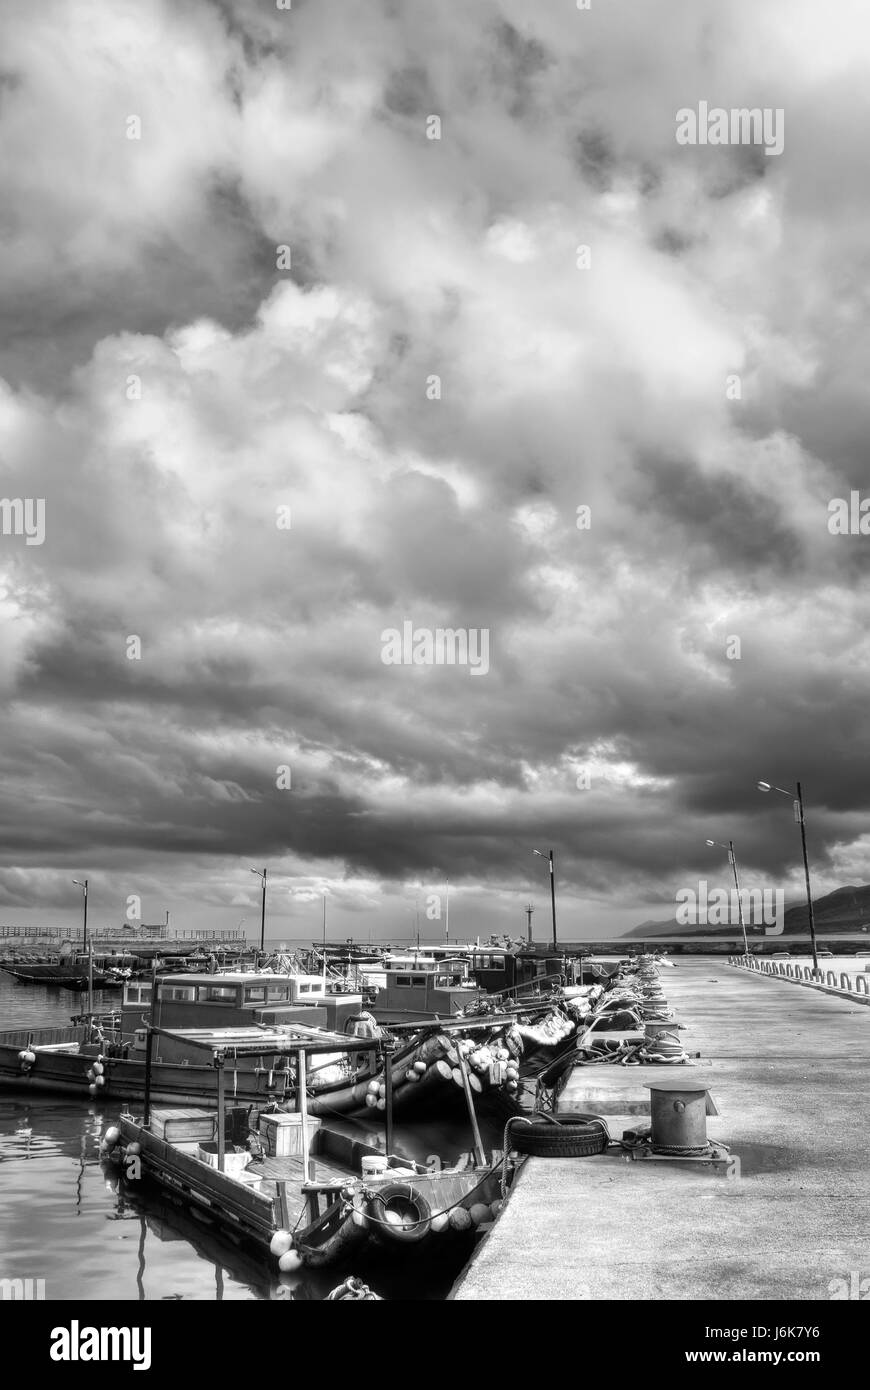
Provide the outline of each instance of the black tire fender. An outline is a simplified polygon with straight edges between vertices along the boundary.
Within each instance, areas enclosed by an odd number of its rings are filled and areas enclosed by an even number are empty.
[[[369,1214],[375,1223],[378,1234],[385,1238],[400,1244],[413,1244],[425,1239],[431,1229],[431,1209],[428,1201],[412,1183],[387,1183],[372,1194],[369,1206]],[[400,1221],[390,1220],[390,1213],[398,1211],[403,1214]]]

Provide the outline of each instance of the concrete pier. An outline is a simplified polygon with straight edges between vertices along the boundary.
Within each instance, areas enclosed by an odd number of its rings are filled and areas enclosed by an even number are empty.
[[[617,1152],[586,1159],[528,1159],[501,1217],[452,1293],[457,1300],[764,1299],[829,1300],[848,1286],[853,1272],[870,1279],[870,1218],[867,1120],[870,1113],[870,1010],[851,1001],[729,966],[722,958],[682,958],[660,972],[663,988],[677,1020],[686,1025],[682,1038],[686,1051],[702,1053],[693,1070],[707,1079],[720,1115],[707,1120],[708,1138],[726,1143],[739,1161],[739,1173],[731,1179],[685,1164],[634,1162]],[[625,1129],[649,1123],[649,1080],[692,1074],[687,1067],[576,1067],[560,1100],[560,1109],[600,1113],[617,1139]]]

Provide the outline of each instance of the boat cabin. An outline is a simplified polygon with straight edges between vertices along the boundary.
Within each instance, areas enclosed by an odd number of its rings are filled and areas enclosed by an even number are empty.
[[[384,983],[380,989],[371,1011],[378,1022],[407,1022],[416,1017],[427,1018],[453,1016],[474,999],[479,991],[477,984],[470,978],[467,959],[463,957],[453,958],[446,957],[436,962],[413,966],[403,960],[382,970]]]
[[[476,949],[471,956],[470,971],[478,986],[487,993],[522,992],[540,987],[547,988],[558,983],[572,984],[579,980],[579,963],[557,954],[540,954],[525,949],[513,950],[493,946]]]
[[[176,974],[156,978],[156,1001],[152,981],[139,981],[126,985],[122,1006],[121,1029],[123,1037],[133,1036],[136,1049],[144,1048],[147,1022],[168,1030],[262,1026],[275,1027],[296,1023],[343,1033],[346,1020],[362,1012],[362,995],[333,993],[321,975],[230,972]]]

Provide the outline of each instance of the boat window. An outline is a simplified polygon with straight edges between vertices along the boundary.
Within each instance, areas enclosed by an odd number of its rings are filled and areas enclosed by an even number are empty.
[[[394,983],[398,987],[410,987],[411,982],[410,977],[405,977],[397,976]]]
[[[266,1001],[266,986],[254,986],[252,987],[246,987],[244,993],[244,1001],[248,1003],[254,1002],[263,1003]]]
[[[501,955],[495,955],[490,958],[490,968],[494,969],[503,970],[505,967],[505,958]]]
[[[220,1002],[233,1003],[236,1001],[237,993],[235,986],[205,986],[200,988],[199,998],[200,1002],[204,1001],[209,1002]]]
[[[162,998],[166,1000],[186,1001],[189,1002],[194,1000],[196,995],[195,987],[191,986],[164,986],[161,992]]]
[[[411,976],[411,984],[415,986],[421,986],[425,985],[426,981],[425,976]]]
[[[282,1002],[289,1000],[289,987],[285,986],[269,986],[267,990],[267,998],[269,1002]]]
[[[461,974],[443,975],[439,975],[435,977],[435,987],[447,989],[452,988],[461,988],[468,983],[463,975]]]

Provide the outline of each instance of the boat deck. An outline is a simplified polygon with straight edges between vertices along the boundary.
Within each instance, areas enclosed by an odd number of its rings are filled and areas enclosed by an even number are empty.
[[[249,1165],[247,1171],[252,1174],[256,1172],[264,1181],[290,1181],[298,1183],[305,1181],[302,1158],[298,1156],[267,1157],[261,1162],[255,1162]],[[334,1183],[339,1186],[344,1186],[356,1176],[314,1154],[309,1167],[310,1179],[322,1183]]]
[[[167,1128],[201,1123],[205,1112],[199,1107],[154,1107],[152,1111],[152,1131],[159,1137],[165,1137],[172,1147],[194,1158],[198,1157],[198,1149],[206,1136],[191,1136],[183,1133],[166,1135]],[[248,1178],[255,1176],[265,1182],[287,1182],[299,1186],[306,1180],[301,1155],[268,1156],[249,1163],[245,1171]],[[309,1179],[318,1183],[344,1186],[356,1176],[349,1168],[329,1161],[328,1157],[314,1153],[310,1154]],[[212,1123],[211,1142],[213,1142],[213,1127],[216,1122],[216,1112],[206,1117]],[[232,1153],[232,1145],[228,1145],[228,1151]]]

